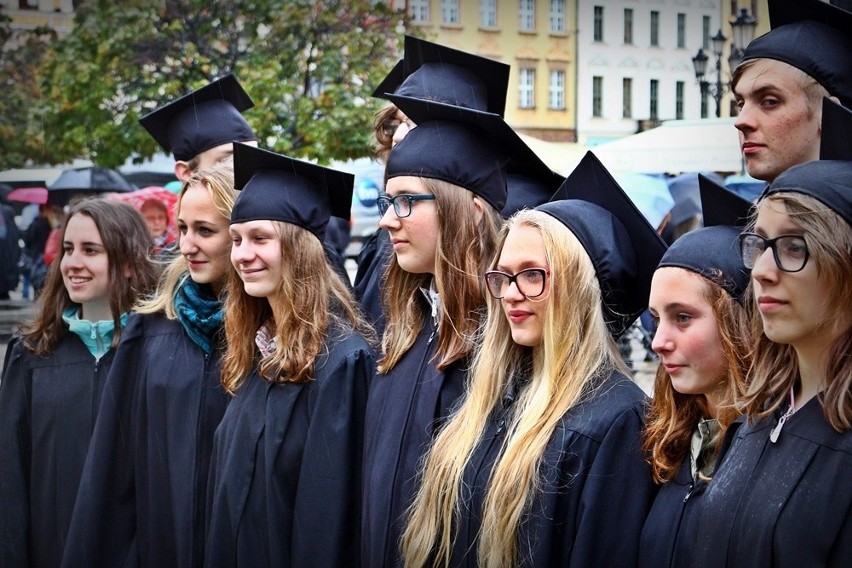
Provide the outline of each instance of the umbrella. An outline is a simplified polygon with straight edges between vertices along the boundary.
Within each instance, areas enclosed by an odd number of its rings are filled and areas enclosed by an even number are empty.
[[[675,204],[671,211],[672,216],[671,221],[673,225],[677,226],[702,212],[700,197],[698,177],[698,172],[691,172],[682,174],[667,180],[668,187]],[[705,176],[721,184],[723,179],[716,174],[711,172],[700,172]]]
[[[9,201],[14,201],[26,203],[45,204],[48,200],[48,189],[43,187],[25,187],[12,190],[5,198]]]
[[[94,166],[90,167],[75,168],[64,170],[56,180],[48,186],[50,201],[61,204],[66,204],[74,195],[111,192],[129,192],[135,189],[120,173],[111,169]]]
[[[145,188],[125,193],[115,193],[108,196],[107,199],[121,201],[128,203],[141,211],[143,204],[151,200],[156,200],[161,202],[165,205],[169,215],[169,226],[174,227],[176,222],[175,215],[175,206],[178,200],[178,195],[163,187],[155,186],[150,186]]]
[[[662,222],[674,205],[674,201],[665,180],[657,176],[638,173],[622,173],[614,176],[618,183],[655,230],[659,229]]]

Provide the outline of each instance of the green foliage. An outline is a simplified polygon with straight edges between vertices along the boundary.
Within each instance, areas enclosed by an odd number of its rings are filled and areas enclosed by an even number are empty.
[[[142,115],[228,72],[234,72],[257,105],[244,114],[259,136],[261,146],[290,155],[325,161],[367,156],[372,150],[372,118],[382,103],[369,95],[398,59],[402,44],[403,16],[383,3],[366,0],[218,0],[91,0],[78,9],[72,34],[53,45],[41,68],[41,102],[29,114],[31,132],[41,153],[28,155],[42,162],[58,163],[84,156],[103,166],[118,167],[130,156],[139,161],[150,156],[159,148],[137,121]]]

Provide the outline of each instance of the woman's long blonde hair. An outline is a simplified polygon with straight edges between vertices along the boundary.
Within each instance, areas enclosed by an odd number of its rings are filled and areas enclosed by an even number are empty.
[[[478,565],[485,567],[505,567],[519,564],[517,534],[540,484],[540,461],[547,445],[563,416],[594,390],[594,381],[615,369],[627,372],[605,324],[599,284],[590,257],[570,230],[552,216],[536,211],[522,210],[509,219],[500,234],[498,252],[512,228],[526,226],[540,230],[550,271],[548,306],[544,317],[542,345],[532,349],[515,344],[500,302],[488,297],[488,314],[471,370],[471,380],[463,404],[436,438],[425,464],[423,482],[411,508],[401,545],[406,566],[449,566],[461,506],[462,478],[473,451],[481,439],[488,418],[498,407],[513,377],[530,373],[524,369],[532,365],[529,384],[518,397],[508,428],[503,450],[491,473],[482,513],[482,525],[478,546]],[[499,252],[490,265],[498,264]]]
[[[474,337],[483,317],[484,291],[481,278],[494,252],[501,220],[498,212],[483,200],[483,214],[478,215],[470,191],[443,181],[427,178],[418,178],[436,198],[439,229],[434,280],[435,288],[440,297],[441,308],[436,355],[436,367],[441,369],[470,355],[473,349]],[[380,373],[388,373],[413,344],[419,332],[429,316],[419,288],[429,288],[432,275],[407,273],[395,261],[388,262],[383,287],[382,300],[386,323],[382,344],[383,356],[377,365]]]
[[[829,292],[824,299],[822,326],[838,326],[852,319],[852,227],[835,212],[814,198],[797,192],[781,192],[762,199],[753,212],[752,228],[760,209],[772,205],[782,205],[792,220],[803,229],[810,256],[809,262],[815,263],[819,276],[829,284]],[[799,378],[799,366],[795,350],[791,345],[774,343],[764,335],[760,314],[755,310],[752,319],[753,335],[756,339],[754,358],[749,374],[750,383],[739,408],[752,419],[759,419],[771,415],[789,399],[789,392]],[[821,400],[826,419],[837,432],[852,431],[852,328],[847,328],[839,336],[830,348],[823,374],[826,380]],[[751,283],[746,294],[753,295]]]
[[[231,212],[237,195],[234,185],[233,158],[228,158],[194,174],[182,185],[176,211],[175,218],[180,217],[180,206],[183,196],[190,187],[197,185],[206,189],[210,196],[214,206],[226,219],[230,219]],[[166,266],[160,279],[156,292],[153,297],[141,299],[134,310],[141,314],[162,313],[166,317],[173,320],[177,319],[177,313],[174,302],[176,292],[188,276],[188,265],[185,257],[181,254],[177,254]]]
[[[258,351],[255,341],[256,333],[261,326],[272,322],[276,348],[274,352],[259,361],[259,372],[265,380],[276,383],[303,383],[312,379],[316,360],[324,346],[333,322],[346,323],[370,341],[374,334],[359,311],[351,292],[328,261],[322,244],[316,236],[307,230],[289,223],[273,221],[280,238],[283,274],[277,294],[269,299],[252,297],[245,293],[242,282],[235,271],[230,273],[225,304],[225,332],[227,349],[223,358],[221,380],[226,391],[234,394],[251,372]],[[275,313],[281,317],[274,318],[270,302],[277,302]]]

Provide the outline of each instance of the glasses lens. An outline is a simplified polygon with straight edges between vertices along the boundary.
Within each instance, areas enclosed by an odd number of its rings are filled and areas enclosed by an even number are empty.
[[[382,129],[384,134],[389,137],[393,137],[400,124],[400,122],[396,120],[386,120],[382,125]]]
[[[394,197],[394,206],[397,216],[402,217],[408,217],[411,213],[411,199],[407,196],[402,195]]]
[[[486,281],[486,285],[491,295],[496,299],[501,299],[504,295],[504,291],[507,285],[509,279],[507,275],[500,272],[488,272],[485,277]]]
[[[376,204],[378,208],[380,215],[384,216],[386,212],[390,205],[390,199],[384,196],[379,196],[377,199]]]
[[[544,291],[545,275],[544,271],[540,269],[527,269],[520,272],[516,275],[516,282],[521,293],[528,298],[533,298],[541,295]]]
[[[774,246],[776,257],[779,266],[783,271],[795,272],[803,269],[808,255],[807,245],[805,241],[802,237],[794,236],[784,236],[777,239]]]
[[[765,240],[758,235],[746,234],[741,237],[741,253],[743,262],[746,268],[752,269],[758,257],[765,251],[766,245]]]

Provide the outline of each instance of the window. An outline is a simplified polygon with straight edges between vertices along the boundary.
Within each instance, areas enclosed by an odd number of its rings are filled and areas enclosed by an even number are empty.
[[[441,0],[442,20],[443,24],[459,24],[459,0]]]
[[[682,81],[676,81],[676,98],[675,119],[683,119],[684,111],[684,87],[685,83]]]
[[[624,43],[628,45],[633,45],[633,8],[624,8]]]
[[[565,33],[566,29],[566,0],[550,0],[550,31],[553,33]]]
[[[497,0],[480,0],[480,26],[484,28],[497,28]]]
[[[711,20],[710,16],[704,15],[702,22],[703,36],[702,45],[703,49],[708,50],[710,49],[710,40],[711,34],[710,32]]]
[[[659,81],[653,78],[650,82],[650,104],[649,113],[651,119],[658,119],[658,99]]]
[[[599,76],[594,76],[593,79],[592,108],[592,117],[602,117],[602,99],[603,81],[603,77]]]
[[[535,83],[535,69],[531,68],[521,68],[519,75],[520,80],[519,107],[523,109],[530,109],[535,108],[535,93],[534,89]]]
[[[535,31],[535,0],[520,0],[520,31]]]
[[[604,10],[602,6],[594,6],[594,10],[593,39],[594,42],[603,42],[603,16]]]
[[[677,48],[686,48],[685,41],[686,14],[682,13],[677,13]]]
[[[623,118],[632,118],[632,78],[623,78],[623,112],[622,114]]]
[[[38,0],[19,0],[18,4],[19,4],[18,8],[22,10],[37,10],[39,4]]]
[[[414,22],[428,22],[430,18],[429,17],[430,9],[429,0],[410,0],[411,20]]]
[[[650,16],[650,46],[659,46],[659,11],[651,11]]]
[[[561,70],[551,70],[550,75],[549,100],[549,108],[556,110],[565,110],[565,71]]]

